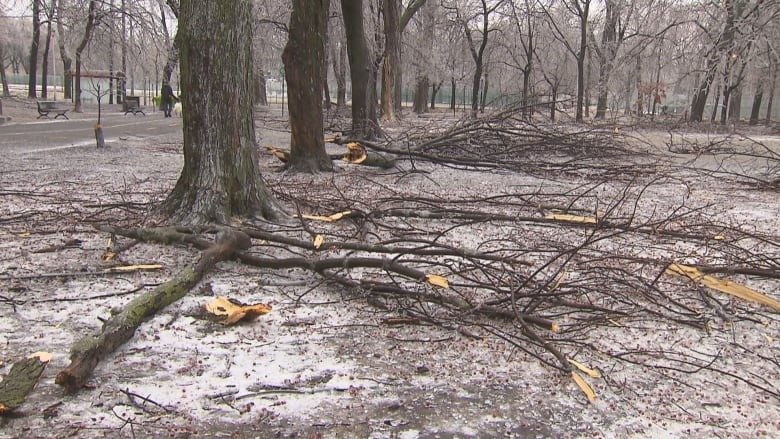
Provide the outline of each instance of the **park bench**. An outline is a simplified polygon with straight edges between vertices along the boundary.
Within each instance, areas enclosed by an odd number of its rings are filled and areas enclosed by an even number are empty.
[[[145,115],[144,111],[141,109],[140,102],[140,96],[125,96],[124,104],[125,106],[125,115],[132,113],[135,117],[139,113]]]
[[[71,109],[68,107],[59,106],[57,101],[37,101],[37,110],[39,114],[38,119],[44,117],[49,118],[49,113],[56,113],[54,118],[56,119],[61,116],[69,120],[68,116],[65,114]]]

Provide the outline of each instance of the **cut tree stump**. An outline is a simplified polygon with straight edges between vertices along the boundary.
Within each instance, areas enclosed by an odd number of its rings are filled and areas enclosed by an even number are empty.
[[[85,383],[99,362],[105,358],[133,336],[135,331],[143,321],[183,297],[219,262],[231,258],[237,250],[243,250],[251,247],[251,239],[245,233],[234,231],[224,231],[219,233],[215,244],[203,251],[200,258],[195,264],[185,267],[175,278],[136,298],[129,303],[119,312],[104,322],[103,328],[99,334],[87,336],[73,344],[71,351],[71,364],[57,375],[55,382],[63,387],[67,393],[77,392]]]
[[[44,355],[34,354],[31,356],[19,361],[14,364],[8,374],[0,384],[0,415],[4,415],[10,413],[21,405],[37,383],[39,378],[49,361],[50,355],[46,354]]]

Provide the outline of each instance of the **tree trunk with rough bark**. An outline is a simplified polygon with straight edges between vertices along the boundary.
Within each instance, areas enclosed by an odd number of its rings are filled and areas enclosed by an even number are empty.
[[[178,35],[180,44],[181,68],[182,103],[186,110],[183,115],[184,163],[181,175],[173,190],[162,206],[163,211],[169,213],[174,221],[190,224],[213,223],[228,223],[232,217],[257,215],[270,219],[277,219],[284,213],[266,188],[258,169],[251,88],[253,72],[252,44],[247,44],[252,34],[252,1],[206,2],[183,0],[181,4]]]
[[[63,65],[63,75],[64,79],[63,84],[64,99],[72,99],[73,78],[72,73],[72,59],[69,54],[68,51],[65,38],[66,33],[62,21],[59,17],[63,17],[64,2],[60,1],[57,6],[57,30],[59,50]]]
[[[299,171],[313,173],[333,170],[333,165],[325,150],[323,134],[321,88],[323,83],[322,72],[322,62],[325,49],[324,45],[325,25],[329,8],[329,0],[293,0],[287,43],[282,54],[288,88],[288,102],[291,133],[291,152],[287,167]]]
[[[419,114],[428,112],[428,107],[427,107],[429,87],[429,81],[428,77],[424,75],[417,78],[414,97],[413,104],[413,112]]]
[[[773,109],[776,86],[778,75],[778,68],[780,67],[777,62],[777,59],[775,58],[771,65],[772,73],[770,76],[768,96],[766,114],[764,122],[766,126],[771,126],[772,120],[772,113]]]
[[[382,71],[381,96],[381,109],[382,119],[388,121],[394,121],[396,117],[395,87],[401,63],[401,31],[400,27],[401,11],[401,0],[384,0],[384,22],[385,44],[385,56],[383,60]]]
[[[336,53],[336,48],[332,46],[331,58],[332,66],[337,84],[337,108],[344,108],[346,105],[346,49],[345,44],[339,41],[338,53]]]
[[[598,83],[597,86],[598,94],[596,111],[594,119],[605,119],[608,105],[608,87],[613,66],[619,44],[617,28],[620,12],[617,4],[613,1],[606,1],[605,8],[605,19],[601,42],[601,47],[594,47],[599,63]]]
[[[368,100],[370,96],[368,88],[370,82],[371,66],[372,61],[365,35],[363,15],[363,0],[341,0],[343,18],[347,42],[347,47],[352,85],[352,129],[354,137],[372,137],[372,128],[368,110]]]
[[[82,112],[81,89],[81,77],[82,55],[90,39],[95,26],[95,22],[97,6],[97,0],[90,0],[89,4],[87,21],[82,39],[77,48],[75,53],[76,61],[75,96],[75,105],[74,112]]]
[[[40,2],[43,0],[32,0],[32,40],[29,55],[28,82],[28,98],[37,98],[37,78],[38,56],[40,40]]]
[[[764,90],[764,86],[762,81],[758,81],[755,92],[750,116],[749,125],[757,125],[759,121],[760,113],[760,108],[762,103]]]
[[[442,86],[442,82],[437,83],[433,82],[431,87],[431,91],[430,108],[431,110],[435,109],[436,99],[436,97],[438,93]]]
[[[6,74],[5,66],[3,62],[0,62],[0,82],[2,82],[2,97],[9,97],[11,96]],[[4,46],[1,40],[0,43],[0,60],[4,59]]]
[[[42,98],[48,98],[48,81],[49,59],[51,45],[53,12],[47,12],[47,31],[42,62],[41,93]],[[52,1],[51,8],[56,6],[56,2]]]

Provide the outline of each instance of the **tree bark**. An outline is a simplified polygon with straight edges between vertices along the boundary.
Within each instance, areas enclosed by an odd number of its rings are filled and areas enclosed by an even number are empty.
[[[105,321],[102,329],[98,335],[89,335],[74,343],[71,351],[70,364],[57,375],[55,382],[63,387],[67,393],[74,393],[81,389],[99,362],[104,359],[132,337],[136,329],[148,318],[186,295],[216,264],[233,256],[236,251],[248,248],[251,241],[249,237],[240,232],[229,232],[221,235],[217,243],[202,253],[198,262],[183,269],[175,278],[132,300],[121,311]],[[182,13],[184,10],[185,0],[182,5]]]
[[[778,75],[779,66],[777,62],[777,58],[773,57],[770,66],[772,73],[769,80],[769,87],[767,105],[765,120],[764,122],[766,126],[770,126],[772,122],[772,113],[773,109],[776,86]]]
[[[47,9],[47,31],[42,63],[41,94],[43,98],[48,98],[48,80],[49,58],[52,35],[52,21],[54,16],[53,11],[57,1],[52,0],[51,9]]]
[[[471,117],[476,118],[479,109],[480,99],[480,88],[483,72],[483,67],[484,52],[488,42],[489,30],[489,18],[490,10],[485,0],[481,0],[481,4],[482,28],[481,32],[482,38],[478,49],[473,39],[472,32],[469,26],[469,22],[461,19],[461,24],[464,28],[465,33],[468,43],[468,47],[475,64],[475,69],[472,84],[471,107]]]
[[[381,112],[383,120],[391,122],[396,119],[396,93],[395,93],[397,77],[399,73],[401,62],[401,31],[400,27],[401,11],[401,0],[384,0],[384,15],[385,51],[382,68],[381,99]]]
[[[414,97],[413,104],[413,112],[419,114],[428,112],[428,106],[427,108],[428,99],[429,85],[429,81],[428,76],[424,75],[417,78]]]
[[[65,30],[62,21],[64,7],[63,5],[64,1],[60,1],[57,6],[57,31],[60,56],[63,64],[63,91],[65,99],[72,99],[73,80],[72,71],[72,59],[69,54],[66,44],[65,35]]]
[[[48,363],[37,356],[32,356],[16,362],[15,362],[8,373],[0,383],[0,415],[11,413],[14,410],[23,404],[29,394],[38,382],[40,376]]]
[[[618,38],[617,27],[619,15],[619,9],[613,0],[607,0],[605,6],[605,20],[601,43],[601,47],[596,50],[599,62],[598,92],[597,105],[595,119],[604,119],[606,115],[606,111],[608,104],[608,86],[618,46]]]
[[[442,82],[437,83],[433,82],[431,86],[431,91],[430,108],[431,110],[435,109],[436,99],[436,97],[438,93],[442,86]]]
[[[187,110],[183,113],[184,166],[176,186],[163,204],[162,210],[170,214],[174,221],[192,224],[215,222],[226,223],[235,215],[259,215],[269,219],[278,219],[284,214],[268,191],[257,168],[257,154],[253,116],[253,97],[251,90],[253,71],[252,44],[247,44],[252,34],[252,0],[239,0],[228,2],[201,2],[193,0],[183,0],[181,4],[178,35],[181,55],[181,86],[186,91],[182,96],[182,104]]]
[[[82,112],[81,89],[81,60],[82,54],[91,37],[92,32],[95,26],[96,11],[97,5],[97,0],[90,0],[89,4],[87,21],[82,39],[77,48],[75,53],[76,61],[75,96],[75,107],[74,112]]]
[[[577,89],[575,122],[583,122],[583,110],[585,86],[585,65],[587,50],[587,25],[589,13],[590,0],[584,0],[581,8],[578,0],[575,0],[575,4],[578,11],[580,26],[580,46],[576,56],[577,62]]]
[[[333,170],[333,165],[325,150],[323,136],[321,87],[323,83],[322,64],[325,48],[324,36],[329,5],[329,0],[293,0],[287,43],[282,54],[288,88],[288,103],[291,132],[291,154],[287,166],[293,170],[312,173]]]
[[[4,44],[0,39],[0,82],[2,82],[2,97],[9,97],[11,96],[6,74],[5,65],[2,61],[4,58]]]
[[[762,81],[758,81],[755,92],[750,116],[749,125],[757,125],[759,121],[761,104],[762,104],[764,90],[764,85]]]
[[[347,42],[347,47],[352,85],[352,129],[354,137],[370,138],[373,133],[368,111],[368,99],[371,97],[368,90],[372,62],[366,40],[363,19],[363,0],[341,0],[342,10]]]
[[[38,72],[37,68],[38,64],[38,55],[40,39],[40,2],[44,0],[32,0],[32,40],[30,48],[29,57],[28,82],[28,98],[37,98],[37,76]]]
[[[266,106],[268,105],[268,102],[266,90],[266,84],[265,73],[261,67],[256,70],[256,75],[254,87],[255,103],[259,105]]]
[[[346,105],[346,48],[342,41],[338,43],[338,55],[336,52],[336,48],[332,46],[331,58],[332,66],[337,84],[337,108],[344,108]]]

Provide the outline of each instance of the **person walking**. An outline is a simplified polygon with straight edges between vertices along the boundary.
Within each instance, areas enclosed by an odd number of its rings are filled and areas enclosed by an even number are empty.
[[[161,90],[161,98],[162,108],[164,113],[164,117],[172,117],[172,111],[173,105],[175,100],[177,100],[169,83],[164,81]]]

